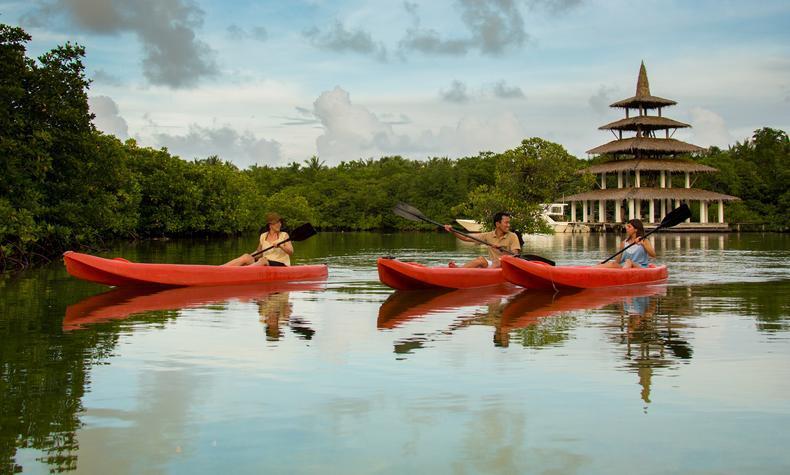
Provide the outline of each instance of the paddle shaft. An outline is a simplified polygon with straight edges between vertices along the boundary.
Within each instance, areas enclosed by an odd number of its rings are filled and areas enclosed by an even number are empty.
[[[479,243],[495,248],[501,252],[506,253],[512,256],[517,256],[518,254],[514,253],[508,249],[502,248],[489,243],[473,236],[469,234],[458,230],[452,227],[452,232],[462,235]],[[418,218],[442,228],[444,228],[444,225],[436,221],[430,219],[424,216],[417,215],[413,213],[409,213]]]

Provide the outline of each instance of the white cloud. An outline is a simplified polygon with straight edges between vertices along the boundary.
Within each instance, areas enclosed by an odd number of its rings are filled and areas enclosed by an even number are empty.
[[[463,117],[453,126],[442,126],[435,132],[427,129],[417,130],[412,135],[396,133],[390,124],[364,106],[352,103],[348,92],[336,86],[333,90],[322,93],[314,103],[314,115],[320,120],[325,132],[316,139],[318,157],[331,163],[388,155],[398,155],[422,158],[427,155],[457,157],[475,155],[484,150],[501,151],[517,146],[526,135],[523,125],[513,113],[508,112],[489,117]]]
[[[723,118],[714,112],[700,107],[695,107],[690,110],[693,127],[691,131],[693,143],[702,147],[717,146],[721,148],[726,148],[729,144],[733,143],[733,137],[727,127]]]
[[[153,138],[158,147],[166,147],[173,154],[187,160],[215,155],[224,160],[230,161],[242,169],[255,164],[262,165],[281,165],[281,145],[278,141],[258,138],[250,131],[239,132],[227,125],[216,127],[203,127],[196,124],[190,124],[187,135],[174,135],[162,133],[154,133]]]
[[[112,134],[122,140],[129,138],[128,129],[128,125],[126,121],[120,114],[119,108],[112,98],[105,96],[91,96],[88,101],[91,112],[95,115],[94,124],[96,128],[108,134]]]

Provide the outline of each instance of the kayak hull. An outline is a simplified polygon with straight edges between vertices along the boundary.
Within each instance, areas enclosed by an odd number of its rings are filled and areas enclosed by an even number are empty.
[[[388,286],[398,290],[430,289],[434,288],[455,289],[484,287],[506,283],[501,268],[476,269],[441,267],[428,267],[420,264],[398,261],[393,259],[379,258],[377,262],[378,273],[381,282]]]
[[[653,266],[646,268],[621,269],[617,268],[599,268],[591,266],[552,266],[536,261],[528,261],[508,256],[503,256],[501,262],[504,278],[512,283],[526,288],[539,289],[584,289],[614,287],[663,283],[668,277],[668,271],[666,266]]]
[[[259,266],[227,266],[137,263],[118,258],[108,259],[67,250],[63,257],[68,273],[77,278],[88,281],[113,286],[136,286],[147,285],[180,287],[189,286],[206,286],[246,284],[266,282],[303,281],[326,279],[328,272],[327,265],[314,265],[281,267]]]

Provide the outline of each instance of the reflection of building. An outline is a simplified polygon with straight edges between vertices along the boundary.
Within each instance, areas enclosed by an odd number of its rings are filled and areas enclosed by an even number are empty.
[[[581,203],[581,223],[593,224],[619,223],[636,217],[647,223],[659,223],[665,215],[682,202],[699,202],[700,223],[681,225],[674,230],[692,227],[696,229],[715,230],[728,229],[724,219],[724,202],[739,198],[706,190],[692,188],[692,174],[716,172],[714,168],[676,157],[701,152],[703,148],[672,138],[677,129],[692,127],[661,115],[663,108],[676,105],[675,101],[651,95],[645,65],[641,64],[635,96],[614,103],[609,107],[625,109],[625,118],[599,127],[614,133],[615,140],[592,149],[587,153],[607,157],[607,159],[582,171],[599,175],[598,189],[565,197],[564,201],[570,202],[570,222],[577,222],[576,204]],[[711,222],[708,217],[714,208],[718,217]],[[674,178],[679,175],[684,178],[680,188]],[[624,138],[623,132],[636,134]],[[657,110],[656,115],[649,115],[650,110]]]
[[[675,359],[691,359],[692,350],[686,341],[682,340],[676,330],[684,326],[674,322],[672,316],[659,314],[657,297],[643,297],[624,298],[620,306],[620,315],[617,327],[617,338],[619,342],[626,345],[625,358],[627,362],[626,366],[637,374],[641,388],[641,399],[648,405],[651,401],[650,397],[652,378],[656,369],[670,367]],[[672,354],[673,358],[666,354],[667,348]]]

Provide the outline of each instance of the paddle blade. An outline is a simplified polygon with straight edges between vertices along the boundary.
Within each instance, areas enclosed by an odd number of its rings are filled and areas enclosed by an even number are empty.
[[[310,223],[306,223],[294,229],[289,233],[289,237],[291,241],[302,241],[317,234],[317,232],[314,228]]]
[[[393,213],[405,219],[413,221],[423,221],[427,219],[421,212],[421,211],[414,207],[402,202],[398,202],[393,209]]]
[[[691,212],[688,206],[684,203],[677,208],[673,210],[668,214],[667,214],[658,227],[661,228],[665,228],[672,227],[685,221],[691,217]]]

